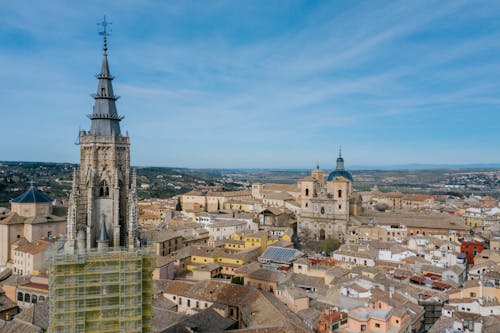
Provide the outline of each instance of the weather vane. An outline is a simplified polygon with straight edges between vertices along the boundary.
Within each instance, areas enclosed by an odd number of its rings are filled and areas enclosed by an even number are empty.
[[[111,35],[110,34],[110,31],[108,31],[108,26],[109,26],[113,23],[106,20],[106,15],[104,15],[102,22],[97,23],[97,25],[102,27],[102,30],[99,31],[99,35],[103,36],[104,38],[104,48],[103,48],[105,55],[107,51],[107,36]]]

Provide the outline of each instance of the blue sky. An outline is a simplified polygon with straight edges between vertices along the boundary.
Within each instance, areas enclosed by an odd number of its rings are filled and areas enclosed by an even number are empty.
[[[185,167],[232,167],[313,168],[318,161],[325,169],[334,165],[340,144],[347,165],[442,164],[500,163],[500,1],[207,1],[126,1],[14,1],[0,3],[0,160],[79,162],[79,147],[74,144],[79,128],[88,129],[91,122],[84,116],[91,112],[97,81],[94,76],[100,69],[102,43],[96,24],[104,13],[113,23],[109,46],[109,58],[115,91],[121,97],[118,103],[119,114],[127,116],[120,126],[132,136],[132,164]]]

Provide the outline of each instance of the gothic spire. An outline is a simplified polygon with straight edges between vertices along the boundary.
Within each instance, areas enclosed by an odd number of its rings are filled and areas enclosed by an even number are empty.
[[[101,242],[108,242],[109,240],[106,229],[106,226],[104,216],[103,216],[101,220],[100,227],[100,235],[98,240],[96,241]]]
[[[119,97],[114,95],[112,84],[113,77],[110,73],[107,55],[108,48],[107,43],[107,36],[109,36],[107,28],[111,23],[106,21],[105,15],[103,20],[100,24],[103,30],[98,33],[103,36],[103,59],[100,73],[97,75],[98,83],[97,93],[93,95],[95,102],[93,109],[93,112],[89,117],[92,121],[90,133],[94,135],[107,136],[121,135],[119,123],[122,118],[118,115],[115,102]]]

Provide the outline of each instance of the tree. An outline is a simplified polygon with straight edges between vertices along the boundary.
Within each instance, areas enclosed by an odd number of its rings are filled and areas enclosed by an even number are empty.
[[[374,206],[374,208],[378,211],[384,212],[390,207],[387,204],[383,203],[376,203]]]
[[[178,198],[178,200],[176,206],[176,211],[182,211],[182,207],[180,199],[180,195]]]
[[[339,239],[335,238],[331,238],[321,241],[320,246],[320,251],[325,253],[328,254],[336,250],[340,247],[341,243]]]
[[[244,285],[244,279],[243,277],[233,276],[231,280],[232,285],[233,284],[237,284]]]

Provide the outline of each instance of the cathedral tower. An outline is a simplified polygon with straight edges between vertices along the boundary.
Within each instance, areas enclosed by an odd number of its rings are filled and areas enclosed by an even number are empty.
[[[119,97],[114,94],[112,83],[113,77],[110,73],[108,61],[106,32],[104,34],[103,58],[100,72],[97,76],[98,82],[97,92],[93,96],[95,101],[92,113],[88,116],[91,120],[91,126],[89,131],[80,131],[79,135],[80,153],[80,167],[74,170],[73,183],[69,206],[66,251],[74,254],[75,249],[82,250],[106,246],[135,248],[137,241],[136,233],[137,223],[137,213],[136,178],[134,172],[130,168],[130,143],[128,135],[123,135],[120,128],[120,121],[124,118],[118,115],[116,107],[116,101]]]
[[[136,176],[130,168],[130,144],[128,135],[123,135],[120,128],[121,117],[117,114],[116,103],[118,97],[114,95],[108,62],[106,32],[108,23],[105,18],[102,23],[104,40],[104,53],[100,72],[97,76],[98,86],[93,111],[89,116],[91,120],[90,130],[79,132],[80,156],[80,167],[74,170],[73,183],[68,211],[67,236],[64,251],[56,244],[47,258],[49,265],[49,333],[80,332],[115,332],[152,333],[152,272],[156,260],[150,247],[140,247],[137,238],[137,209]]]

